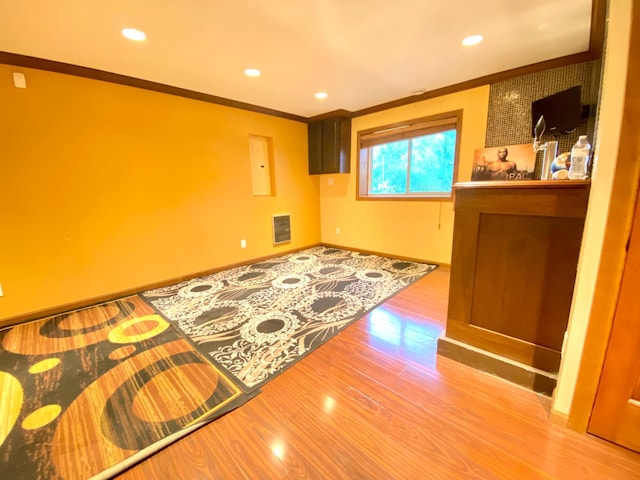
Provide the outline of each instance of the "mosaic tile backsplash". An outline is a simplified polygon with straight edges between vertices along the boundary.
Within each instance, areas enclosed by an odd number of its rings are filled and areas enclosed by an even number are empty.
[[[485,148],[528,143],[532,143],[531,104],[534,101],[578,85],[582,86],[582,105],[591,104],[591,117],[595,114],[595,101],[592,99],[598,88],[593,79],[598,77],[600,62],[587,62],[557,68],[522,76],[490,85],[489,108]],[[558,136],[558,153],[569,151],[580,135],[588,134],[588,126],[586,121],[573,132]],[[544,135],[543,141],[554,139],[548,135]]]

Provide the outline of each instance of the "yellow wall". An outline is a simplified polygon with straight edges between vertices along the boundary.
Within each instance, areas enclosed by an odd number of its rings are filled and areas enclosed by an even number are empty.
[[[0,299],[0,326],[11,317],[113,293],[309,245],[320,242],[318,178],[307,175],[307,124],[124,86],[43,71],[0,65],[0,280],[5,294]],[[266,197],[252,196],[248,135],[272,137],[275,196]],[[292,243],[276,247],[272,246],[271,215],[291,213]],[[28,89],[13,87],[12,72],[25,72]],[[246,239],[248,247],[241,250],[239,240]]]
[[[464,110],[462,127],[458,181],[466,181],[470,179],[473,157],[475,149],[484,147],[488,109],[489,85],[354,118],[352,124],[351,173],[340,175],[320,175],[321,239],[325,243],[442,263],[450,264],[453,233],[453,204],[451,200],[439,201],[356,201],[357,169],[357,132],[361,130],[460,109]],[[341,234],[335,233],[338,227]]]

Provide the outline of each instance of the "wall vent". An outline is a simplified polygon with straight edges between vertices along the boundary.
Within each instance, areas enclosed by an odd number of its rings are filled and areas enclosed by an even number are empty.
[[[273,243],[276,244],[285,243],[291,241],[290,214],[283,214],[281,215],[273,215]]]

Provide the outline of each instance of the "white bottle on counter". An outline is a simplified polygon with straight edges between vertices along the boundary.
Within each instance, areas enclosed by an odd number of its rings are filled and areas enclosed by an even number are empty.
[[[576,180],[580,180],[588,178],[588,165],[590,154],[591,146],[588,141],[586,135],[580,135],[578,140],[572,148],[571,152],[569,174],[568,173],[569,179]]]

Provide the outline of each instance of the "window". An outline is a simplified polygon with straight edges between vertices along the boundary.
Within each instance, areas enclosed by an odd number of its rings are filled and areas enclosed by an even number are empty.
[[[417,119],[358,132],[358,142],[360,150],[358,198],[450,198],[457,170],[458,152],[462,110],[441,115]]]

